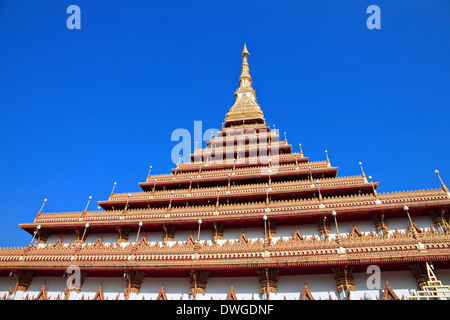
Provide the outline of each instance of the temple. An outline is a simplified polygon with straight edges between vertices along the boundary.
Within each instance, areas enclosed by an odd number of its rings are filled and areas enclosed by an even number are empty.
[[[312,162],[304,154],[300,143],[298,153],[276,127],[268,125],[253,88],[249,64],[250,53],[244,45],[239,86],[235,93],[235,103],[226,114],[220,130],[203,146],[192,151],[189,162],[180,162],[167,174],[151,175],[151,167],[145,181],[139,183],[141,192],[115,193],[115,184],[107,200],[97,202],[102,209],[90,211],[87,204],[85,211],[44,213],[44,203],[32,222],[19,225],[32,239],[28,247],[0,248],[0,299],[11,300],[212,300],[337,300],[448,299],[450,290],[450,230],[447,208],[450,204],[450,192],[443,182],[438,189],[381,193],[377,191],[378,183],[365,173],[361,162],[355,176],[338,177],[338,170],[325,150],[324,159]]]

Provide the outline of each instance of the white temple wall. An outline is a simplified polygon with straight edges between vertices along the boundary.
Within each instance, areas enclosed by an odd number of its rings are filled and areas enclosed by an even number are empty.
[[[405,212],[405,218],[395,218],[387,219],[388,226],[389,230],[389,233],[394,233],[396,228],[399,232],[404,232],[409,229],[410,225],[409,219],[407,217]],[[430,216],[421,216],[419,217],[412,217],[413,222],[421,229],[425,229],[428,230],[432,227],[435,228],[435,227],[432,220]]]
[[[450,269],[436,269],[438,270],[434,270],[434,272],[438,280],[442,282],[443,285],[450,285]]]
[[[228,228],[225,226],[223,238],[217,242],[220,244],[228,240],[233,241],[238,240],[243,230],[250,241],[256,241],[258,238],[264,240],[264,225],[261,221],[261,227],[241,228]],[[88,233],[86,237],[86,243],[91,244],[95,243],[100,235],[104,244],[117,243],[119,234],[118,233]],[[409,227],[410,224],[405,212],[405,218],[395,218],[387,219],[389,229],[389,233],[393,233],[396,229],[400,232],[405,232]],[[275,243],[282,237],[286,240],[294,236],[296,225],[276,225],[276,236],[271,238]],[[317,222],[306,224],[297,224],[297,227],[301,234],[308,239],[314,236],[319,237]],[[187,241],[191,233],[196,241],[198,234],[198,229],[193,230],[175,230],[174,239],[166,244],[172,245],[177,241],[181,243]],[[47,244],[52,245],[60,238],[64,244],[73,243],[76,239],[76,234],[51,234],[48,238]],[[145,235],[150,244],[162,243],[163,239],[163,231],[140,232],[138,242]],[[367,234],[372,231],[376,232],[373,220],[359,220],[354,223],[361,232]],[[428,230],[434,226],[431,217],[427,216],[413,217],[413,219],[419,228]],[[339,221],[339,216],[337,216],[339,230],[342,235],[349,234],[353,226],[353,221]],[[201,228],[200,239],[202,242],[206,241],[211,244],[212,242],[212,232],[210,226]],[[336,228],[334,219],[331,215],[328,217],[331,231],[330,239],[334,239],[336,232]],[[126,245],[136,241],[137,231],[130,232],[128,241],[121,245]]]
[[[328,300],[330,296],[334,299],[339,299],[333,274],[330,269],[330,273],[322,274],[294,275],[278,276],[277,288],[278,294],[270,293],[271,300],[297,300],[301,298],[306,282],[314,299]],[[355,290],[351,292],[351,300],[363,299],[366,293],[374,300],[382,297],[386,279],[399,298],[410,296],[419,289],[411,270],[399,271],[385,271],[381,270],[379,280],[379,287],[372,288],[374,282],[368,279],[372,274],[362,272],[353,274]],[[253,277],[209,277],[207,282],[205,295],[199,294],[197,300],[225,300],[232,284],[238,300],[258,300],[266,298],[260,296],[260,285],[257,274]],[[155,278],[147,275],[142,281],[140,293],[135,299],[156,300],[163,284],[168,300],[190,300],[189,291],[190,286],[189,277],[173,277]],[[113,300],[117,298],[124,300],[124,290],[126,286],[126,279],[122,277],[91,277],[87,275],[77,298],[93,299],[101,284],[105,299]],[[22,297],[36,298],[45,282],[47,292],[50,299],[56,299],[59,295],[62,300],[66,286],[66,278],[62,277],[34,277],[27,291]],[[0,297],[7,295],[9,289],[14,290],[16,280],[12,277],[1,277],[0,282]],[[435,270],[436,277],[445,285],[450,285],[450,269]]]
[[[250,300],[254,297],[254,300],[260,300],[260,296],[259,293],[260,289],[260,285],[257,277],[255,272],[255,277],[212,277],[208,279],[205,296],[200,297],[205,300],[209,300],[212,298],[215,300],[226,300],[227,296],[230,291],[232,284],[238,300],[242,300],[240,299]]]
[[[387,280],[397,296],[401,299],[403,295],[405,297],[412,295],[418,288],[415,277],[413,275],[412,271],[386,271],[381,270],[379,280],[379,286],[373,287],[376,284],[369,278],[373,274],[361,273],[353,273],[355,291],[351,292],[351,299],[356,300],[363,299],[366,292],[372,300],[376,300],[377,296],[380,300],[383,295],[386,280]]]
[[[57,298],[59,294],[61,299],[65,298],[64,297],[64,290],[66,287],[66,279],[61,273],[61,277],[34,277],[31,282],[26,293],[24,294],[24,298],[27,294],[31,300],[32,299],[36,298],[41,290],[44,284],[46,289],[48,298],[53,300]]]
[[[100,284],[102,285],[103,294],[105,299],[111,300],[115,300],[118,295],[120,300],[124,300],[124,290],[126,286],[126,279],[122,277],[104,277],[106,278],[98,277],[92,277],[86,276],[82,287],[80,292],[78,296],[79,300],[84,294],[84,299],[93,299],[99,288]]]
[[[270,293],[270,298],[274,300],[282,300],[286,297],[287,300],[299,300],[303,292],[306,282],[312,294],[314,299],[328,300],[331,294],[332,299],[337,299],[336,282],[330,269],[330,274],[302,275],[278,276],[277,290],[277,294]]]
[[[88,233],[86,236],[86,238],[85,243],[89,244],[93,244],[97,241],[99,236],[101,236],[102,242],[108,244],[112,242],[113,243],[117,243],[117,242],[119,234],[118,232],[116,233]]]
[[[150,232],[140,232],[139,235],[138,242],[145,236],[148,242],[152,245],[153,245],[157,242],[161,244],[163,241],[163,231],[154,231]],[[137,231],[135,232],[130,232],[129,241],[134,242],[136,241]],[[186,238],[184,241],[188,240]]]
[[[223,243],[227,241],[227,238],[231,242],[238,241],[242,233],[243,230],[248,240],[253,242],[259,239],[264,240],[264,229],[263,224],[260,228],[256,227],[246,228],[226,228],[226,225],[225,227],[223,235],[223,239],[218,241],[219,244]],[[210,236],[212,235],[210,231]]]
[[[159,293],[162,285],[164,285],[164,289],[168,299],[171,300],[180,300],[181,297],[184,300],[189,300],[189,293],[190,287],[189,276],[184,277],[168,277],[160,278],[144,277],[141,286],[140,293],[138,297],[139,300],[143,298],[146,300],[156,300]]]
[[[48,237],[47,244],[51,244],[52,245],[56,243],[59,238],[61,238],[61,241],[65,244],[74,243],[76,239],[77,238],[75,233],[71,234],[50,234]]]
[[[7,297],[10,289],[13,291],[15,287],[16,281],[14,277],[12,276],[8,276],[10,277],[0,277],[0,299],[2,299],[6,293]]]

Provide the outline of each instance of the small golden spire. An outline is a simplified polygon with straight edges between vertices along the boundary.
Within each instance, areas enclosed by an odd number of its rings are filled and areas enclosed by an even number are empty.
[[[244,56],[248,56],[250,55],[248,51],[245,43],[244,42],[244,47],[242,52],[241,54],[244,58]]]

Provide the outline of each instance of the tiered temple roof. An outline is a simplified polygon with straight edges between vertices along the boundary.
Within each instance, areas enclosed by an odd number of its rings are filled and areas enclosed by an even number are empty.
[[[117,274],[125,269],[150,271],[154,274],[177,274],[197,270],[215,271],[226,275],[238,271],[245,276],[263,268],[276,268],[288,274],[301,269],[303,273],[321,271],[337,265],[349,265],[361,270],[371,264],[398,265],[430,260],[448,262],[450,258],[450,239],[448,223],[444,216],[450,203],[450,194],[444,185],[442,189],[377,193],[378,183],[368,179],[363,170],[361,176],[337,177],[338,168],[332,165],[326,153],[326,160],[313,162],[303,155],[303,151],[294,152],[285,135],[281,138],[278,131],[268,126],[253,90],[248,62],[249,51],[244,46],[240,85],[235,94],[236,101],[227,114],[221,130],[206,143],[206,147],[192,152],[190,163],[180,163],[167,174],[148,175],[146,181],[139,183],[142,192],[112,193],[109,198],[98,203],[104,210],[74,212],[38,213],[33,222],[19,225],[39,240],[49,234],[77,233],[77,241],[66,245],[59,241],[52,245],[41,246],[33,244],[26,248],[0,248],[0,273],[16,270],[39,270],[49,274],[66,268],[70,264],[77,264],[80,268],[101,274],[108,273]],[[412,218],[410,228],[407,232],[375,233],[365,234],[354,228],[347,234],[328,239],[325,224],[333,220],[332,211],[339,221],[372,220],[383,231],[382,216],[405,217],[405,209]],[[141,232],[166,231],[160,242],[151,244],[144,236],[127,246],[103,242],[100,236],[94,244],[85,244],[84,232],[116,232],[118,227]],[[325,238],[303,236],[297,231],[288,239],[272,240],[276,233],[274,225],[312,223],[323,220]],[[260,240],[248,241],[244,231],[238,241],[227,241],[219,236],[222,227],[240,228],[267,225],[269,229]],[[201,241],[192,235],[184,242],[171,242],[170,233],[176,230],[195,230],[212,230],[212,241]],[[414,217],[431,214],[444,228],[445,232],[418,229],[414,222]]]

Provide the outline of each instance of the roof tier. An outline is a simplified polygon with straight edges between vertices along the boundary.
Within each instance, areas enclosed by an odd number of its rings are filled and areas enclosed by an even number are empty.
[[[175,225],[179,228],[191,229],[199,224],[197,219],[201,218],[205,226],[220,222],[237,227],[261,225],[263,215],[280,223],[295,224],[310,222],[317,218],[326,216],[330,217],[333,210],[338,213],[340,221],[372,219],[373,214],[383,212],[391,217],[405,217],[404,206],[409,206],[411,216],[427,215],[430,209],[440,210],[450,204],[449,195],[441,189],[389,193],[341,196],[292,200],[264,201],[254,201],[242,203],[226,204],[217,204],[171,207],[159,207],[140,209],[76,212],[52,213],[42,213],[37,216],[33,223],[21,224],[20,227],[28,232],[33,233],[39,224],[44,229],[49,229],[61,232],[73,232],[74,228],[83,228],[88,221],[90,229],[107,230],[111,231],[116,230],[117,226],[126,226],[137,229],[139,222],[143,222],[146,229],[159,230],[165,225]]]

